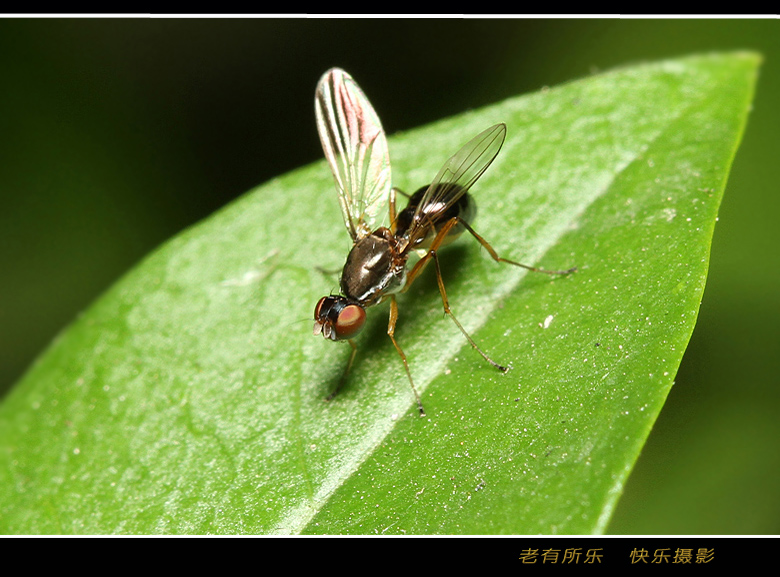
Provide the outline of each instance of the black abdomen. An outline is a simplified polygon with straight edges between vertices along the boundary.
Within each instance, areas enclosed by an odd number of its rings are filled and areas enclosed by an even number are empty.
[[[471,225],[476,215],[476,205],[472,198],[462,187],[453,185],[438,185],[448,187],[446,193],[440,198],[436,198],[435,193],[427,202],[420,215],[422,219],[420,226],[432,225],[435,232],[419,236],[413,248],[426,248],[444,224],[456,216]],[[407,206],[398,215],[396,221],[396,237],[405,237],[410,234],[414,216],[429,186],[424,186],[415,192],[409,199]],[[463,232],[464,227],[458,223],[448,234],[444,245],[458,237]]]

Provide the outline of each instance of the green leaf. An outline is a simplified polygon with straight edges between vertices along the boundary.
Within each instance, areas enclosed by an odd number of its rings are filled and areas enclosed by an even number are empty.
[[[311,336],[312,312],[318,298],[337,288],[337,276],[325,277],[316,267],[339,268],[349,248],[328,168],[323,161],[268,182],[161,247],[115,285],[65,331],[37,361],[0,407],[0,533],[376,533],[499,534],[603,532],[624,484],[667,395],[694,326],[705,283],[712,233],[729,169],[746,122],[760,58],[750,52],[699,56],[627,68],[473,111],[389,139],[395,184],[410,192],[431,179],[449,156],[479,131],[496,122],[507,122],[505,149],[472,191],[480,208],[475,227],[503,256],[548,268],[580,267],[575,275],[553,278],[493,262],[472,238],[464,238],[442,253],[443,274],[453,312],[486,352],[512,369],[501,375],[474,352],[444,313],[431,267],[399,301],[400,319],[395,336],[405,351],[429,416],[420,419],[398,355],[386,335],[387,306],[372,308],[348,382],[332,403],[322,401],[338,382],[351,349]]]

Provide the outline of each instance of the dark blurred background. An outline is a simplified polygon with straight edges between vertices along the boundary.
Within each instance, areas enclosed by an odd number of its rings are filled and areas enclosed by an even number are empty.
[[[714,241],[710,275],[696,330],[667,403],[617,509],[610,533],[780,534],[779,451],[780,368],[778,244],[780,99],[780,24],[775,20],[614,20],[260,19],[3,19],[0,28],[0,396],[6,393],[49,342],[102,292],[158,244],[260,183],[322,157],[313,116],[313,90],[320,75],[331,66],[342,66],[357,79],[377,109],[389,134],[470,109],[623,65],[707,51],[756,50],[765,56],[753,111],[728,184]]]

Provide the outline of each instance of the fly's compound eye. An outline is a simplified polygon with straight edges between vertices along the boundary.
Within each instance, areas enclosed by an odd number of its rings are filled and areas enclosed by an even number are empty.
[[[322,333],[324,337],[333,340],[341,340],[353,338],[362,330],[366,317],[365,309],[357,304],[349,304],[344,297],[332,296],[327,296],[319,299],[314,312],[314,335]]]
[[[333,297],[322,297],[318,302],[315,307],[314,316],[314,320],[320,322],[324,320],[323,316],[327,316],[327,311],[332,305]]]
[[[362,329],[366,319],[366,312],[361,306],[353,304],[348,304],[339,313],[334,328],[337,340],[354,338]]]
[[[322,333],[325,338],[333,338],[335,341],[335,334],[332,330],[331,312],[337,302],[335,298],[331,296],[327,296],[321,298],[315,307],[314,314],[314,320],[313,333],[315,336]]]

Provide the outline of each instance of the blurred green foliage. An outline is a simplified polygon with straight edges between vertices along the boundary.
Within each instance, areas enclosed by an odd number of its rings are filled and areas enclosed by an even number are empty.
[[[671,394],[616,513],[610,530],[623,533],[780,533],[780,493],[776,489],[780,463],[774,444],[779,435],[778,288],[780,281],[774,253],[780,234],[773,221],[778,211],[778,153],[780,77],[780,24],[773,20],[286,20],[12,19],[0,21],[0,60],[4,76],[0,107],[0,390],[7,390],[44,347],[99,294],[157,244],[257,184],[320,157],[312,110],[312,89],[323,70],[338,64],[351,72],[369,94],[390,133],[514,95],[630,63],[714,50],[752,49],[766,55],[752,114],[728,184],[713,245],[710,276],[697,326]]]

